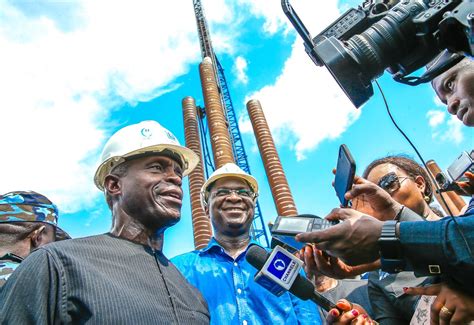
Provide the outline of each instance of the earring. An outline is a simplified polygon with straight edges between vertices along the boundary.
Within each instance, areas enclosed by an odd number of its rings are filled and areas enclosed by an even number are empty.
[[[424,196],[424,199],[428,204],[431,200],[429,196]]]

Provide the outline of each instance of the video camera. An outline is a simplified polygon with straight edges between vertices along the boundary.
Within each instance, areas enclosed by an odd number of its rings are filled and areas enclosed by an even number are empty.
[[[459,190],[459,186],[455,183],[459,182],[468,181],[468,179],[463,177],[465,172],[469,172],[474,173],[474,150],[469,153],[466,151],[462,152],[460,156],[447,168],[446,172],[441,172],[436,175],[435,178],[440,188],[440,192]]]
[[[456,64],[466,55],[472,56],[474,52],[474,12],[472,0],[366,0],[357,9],[351,8],[313,39],[303,23],[287,0],[281,0],[282,8],[292,24],[303,39],[306,51],[317,66],[326,66],[346,94],[355,106],[359,107],[373,95],[372,81],[381,76],[386,68],[396,81],[411,85],[416,85],[430,81]],[[456,54],[443,64],[419,77],[407,75],[427,64],[445,48]]]

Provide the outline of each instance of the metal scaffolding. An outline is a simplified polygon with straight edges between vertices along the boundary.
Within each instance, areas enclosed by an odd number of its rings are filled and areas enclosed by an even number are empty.
[[[238,124],[238,120],[236,115],[223,69],[213,50],[207,22],[204,15],[202,5],[200,0],[193,0],[194,9],[197,23],[201,52],[203,58],[208,57],[212,60],[220,95],[222,105],[228,123],[228,127],[231,140],[233,153],[236,163],[241,169],[250,174],[251,173],[244,145]],[[214,165],[212,162],[212,153],[210,155],[208,131],[206,127],[206,123],[201,122],[205,117],[205,110],[198,107],[200,119],[199,124],[203,150],[205,172],[207,178],[214,169]],[[259,203],[257,200],[255,209],[255,213],[251,231],[252,237],[262,245],[268,247],[270,246],[269,238],[265,230],[265,225]]]

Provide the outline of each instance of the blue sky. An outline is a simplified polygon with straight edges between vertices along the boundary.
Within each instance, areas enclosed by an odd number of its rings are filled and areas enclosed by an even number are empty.
[[[203,105],[198,69],[201,58],[191,0],[169,2],[164,5],[157,1],[16,1],[0,0],[0,47],[2,51],[0,73],[3,158],[0,162],[0,192],[31,189],[45,194],[59,206],[61,226],[75,238],[105,232],[109,229],[111,217],[102,195],[94,186],[92,179],[102,147],[108,137],[121,127],[147,119],[157,120],[184,142],[181,101],[184,96],[193,96],[199,105]],[[215,50],[224,68],[240,123],[251,169],[261,186],[260,202],[265,222],[275,219],[276,213],[261,160],[244,104],[250,98],[260,99],[269,123],[299,212],[325,215],[338,204],[331,182],[339,145],[344,142],[350,148],[360,172],[375,158],[397,153],[415,154],[391,123],[378,93],[361,109],[354,108],[325,69],[316,67],[304,52],[301,40],[289,25],[277,0],[203,0]],[[395,118],[417,146],[426,160],[433,159],[444,169],[463,151],[473,148],[473,133],[445,111],[428,85],[413,87],[397,84],[386,74],[380,80]],[[314,36],[355,2],[292,0],[292,4]],[[188,190],[187,181],[181,222],[166,232],[165,252],[170,257],[193,249]]]

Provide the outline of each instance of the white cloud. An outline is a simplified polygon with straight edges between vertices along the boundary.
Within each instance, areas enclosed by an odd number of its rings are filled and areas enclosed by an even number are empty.
[[[0,192],[24,189],[31,189],[45,194],[58,204],[62,211],[73,212],[91,205],[100,193],[93,188],[92,178],[98,154],[111,126],[110,111],[126,102],[132,104],[148,100],[179,87],[172,80],[188,71],[190,63],[197,63],[200,57],[193,6],[187,1],[168,2],[165,9],[160,1],[76,1],[64,11],[58,10],[67,3],[49,7],[21,5],[21,3],[0,0],[0,46],[2,53],[0,64],[0,86],[2,90],[0,101],[2,126],[0,132],[3,153],[0,162]],[[230,13],[224,0],[208,2],[204,1],[210,23],[228,21]],[[217,37],[218,49],[233,48],[228,43],[232,36]]]
[[[438,126],[444,122],[445,116],[446,115],[444,112],[436,110],[431,110],[427,112],[426,116],[428,117],[428,121],[429,125],[433,128],[437,126]]]
[[[238,81],[244,84],[248,84],[248,77],[246,73],[247,67],[247,62],[245,58],[241,56],[238,56],[235,60],[235,65],[234,67]]]
[[[268,0],[238,0],[239,5],[245,5],[249,6],[251,14],[257,16],[264,17],[265,21],[263,27],[263,29],[266,33],[273,34],[277,32],[281,29],[285,29],[289,27],[287,24],[286,18],[283,13],[280,5],[280,1],[274,1],[270,6]]]
[[[337,18],[341,15],[337,7],[337,0],[322,1],[306,0],[296,0],[291,2],[292,7],[304,23],[311,35],[315,36]],[[280,31],[285,33],[294,32],[294,29],[284,13],[281,6],[281,1],[275,1],[270,4],[268,0],[238,0],[238,4],[248,6],[252,14],[265,20],[263,28],[264,32],[270,34],[274,34]],[[302,43],[302,41],[299,37],[299,42]]]
[[[252,98],[260,100],[273,135],[277,143],[284,143],[294,150],[298,160],[305,158],[305,153],[316,148],[319,143],[326,139],[334,139],[341,135],[360,115],[360,110],[355,109],[326,68],[317,68],[307,55],[302,45],[302,40],[298,37],[293,44],[291,55],[285,63],[284,68],[274,84],[266,86],[247,97],[246,101]],[[306,13],[308,24],[316,31],[320,30],[339,16],[336,1],[314,2],[307,1],[299,5],[297,13]],[[284,17],[280,7],[278,12],[264,11],[262,2],[256,1],[254,7],[254,11],[262,14],[270,26],[280,26],[286,28],[282,21]],[[242,119],[242,123],[249,123],[249,120]],[[244,125],[243,130],[249,130],[248,126]],[[252,2],[241,0],[248,3],[252,6]],[[268,27],[268,31],[273,32],[272,28]]]
[[[287,61],[281,74],[273,85],[269,85],[248,97],[246,101],[252,98],[260,100],[270,127],[277,143],[286,142],[295,150],[298,159],[304,159],[306,152],[315,148],[324,139],[334,139],[341,135],[360,115],[360,110],[355,109],[326,69],[317,69],[307,57],[301,44],[294,44],[291,56]],[[242,130],[248,130],[245,126]]]
[[[456,116],[450,116],[450,118],[447,123],[448,128],[442,138],[447,141],[451,141],[457,144],[461,143],[464,139],[462,131],[463,126],[462,122],[458,120]]]
[[[463,126],[462,122],[458,120],[456,116],[452,115],[448,115],[446,112],[446,106],[441,102],[437,96],[432,99],[437,107],[438,108],[428,111],[426,115],[432,132],[432,138],[436,140],[450,142],[457,144],[461,143],[464,139],[463,131]],[[446,115],[448,117],[446,120]]]

